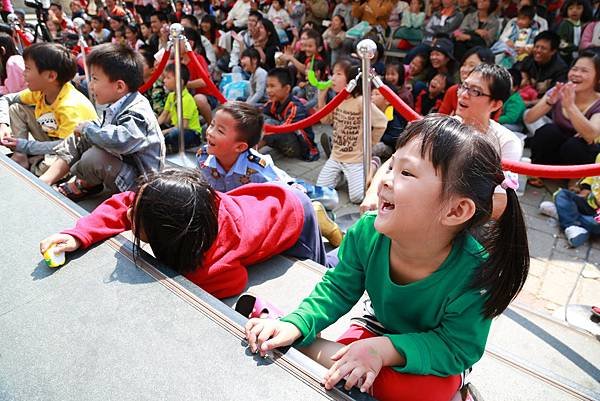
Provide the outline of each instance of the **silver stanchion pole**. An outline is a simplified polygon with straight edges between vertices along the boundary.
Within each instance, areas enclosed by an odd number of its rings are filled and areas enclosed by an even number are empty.
[[[175,74],[176,86],[175,90],[177,114],[177,127],[179,131],[179,147],[178,156],[180,160],[179,165],[186,167],[195,167],[193,163],[186,158],[185,149],[183,119],[182,89],[181,70],[181,43],[186,40],[183,35],[184,29],[182,25],[178,23],[175,23],[170,26],[170,35],[173,46],[174,52]]]
[[[73,23],[77,31],[79,38],[78,40],[81,53],[85,76],[88,88],[88,97],[92,103],[95,103],[94,97],[90,89],[91,78],[89,70],[87,63],[86,55],[86,51],[85,51],[88,46],[83,34],[82,28],[85,24],[85,21],[81,18],[78,17],[73,20]]]
[[[366,194],[370,168],[372,147],[371,140],[371,84],[370,77],[371,61],[375,56],[377,49],[376,43],[370,39],[364,39],[357,44],[357,52],[362,61],[361,65],[362,83],[362,103],[363,107],[362,122],[363,146],[363,169],[364,189],[363,194]]]

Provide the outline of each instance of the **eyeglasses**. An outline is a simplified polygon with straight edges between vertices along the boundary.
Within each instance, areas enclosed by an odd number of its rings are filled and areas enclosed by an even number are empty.
[[[463,92],[466,91],[470,97],[477,97],[484,96],[491,97],[491,95],[489,94],[484,93],[480,90],[476,88],[470,87],[463,83],[459,85],[458,90],[459,92]]]

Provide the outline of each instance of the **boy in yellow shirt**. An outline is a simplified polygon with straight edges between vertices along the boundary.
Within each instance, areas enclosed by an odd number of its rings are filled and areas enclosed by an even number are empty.
[[[77,124],[83,121],[97,121],[97,115],[94,107],[88,99],[69,82],[76,74],[76,64],[73,56],[64,46],[54,43],[36,43],[26,48],[23,55],[25,63],[24,78],[29,88],[18,93],[6,95],[0,98],[0,138],[3,145],[15,150],[12,159],[26,168],[33,167],[34,159],[28,156],[47,155],[33,170],[38,176],[45,171],[54,159],[48,155],[54,153],[53,148],[64,138],[72,134]],[[29,134],[33,135],[34,141],[28,140]],[[36,156],[37,162],[42,158]]]
[[[177,109],[175,94],[175,90],[176,84],[174,64],[170,64],[165,68],[164,83],[165,89],[170,92],[166,100],[164,109],[158,118],[158,122],[162,126],[168,121],[172,127],[167,128],[162,131],[165,138],[165,142],[167,153],[173,153],[178,151],[179,141],[179,135]],[[199,120],[199,114],[195,100],[186,87],[187,82],[189,81],[190,75],[188,68],[182,64],[181,66],[183,122],[184,136],[184,144],[185,148],[195,147],[201,145],[201,136],[202,130]]]

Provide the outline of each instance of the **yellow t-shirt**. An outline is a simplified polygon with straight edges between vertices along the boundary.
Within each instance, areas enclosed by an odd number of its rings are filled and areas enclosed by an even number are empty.
[[[54,102],[50,105],[46,103],[44,95],[41,91],[32,91],[25,89],[19,93],[19,98],[22,104],[35,106],[34,115],[44,131],[51,137],[56,137],[62,139],[72,134],[76,125],[83,121],[94,121],[98,119],[96,111],[94,107],[90,101],[70,83],[66,83],[62,88]]]
[[[188,129],[201,133],[202,131],[199,120],[199,114],[196,103],[193,97],[185,87],[182,92],[182,97],[183,119],[188,121]],[[168,111],[170,116],[172,126],[177,127],[178,122],[177,117],[177,104],[175,98],[175,91],[168,94],[165,104],[164,109]]]

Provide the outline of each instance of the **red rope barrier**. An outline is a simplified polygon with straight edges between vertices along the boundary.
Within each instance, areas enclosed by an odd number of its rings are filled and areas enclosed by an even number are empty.
[[[600,175],[600,164],[592,164],[565,166],[542,165],[518,162],[509,160],[502,160],[503,169],[518,173],[541,178],[560,179],[564,179],[579,178],[591,176],[596,176]]]
[[[291,132],[311,126],[319,122],[324,117],[330,113],[344,101],[347,99],[350,94],[345,88],[337,94],[329,103],[312,115],[302,120],[290,124],[277,126],[265,124],[264,127],[265,135],[270,135]]]
[[[208,73],[201,65],[195,53],[191,50],[187,52],[188,56],[192,62],[192,68],[196,68],[195,69],[206,84],[208,89],[217,100],[222,104],[227,102],[227,100],[224,96],[218,89],[210,77]]]
[[[31,42],[27,37],[21,30],[17,29],[15,30],[23,43],[24,46],[27,47],[31,45]]]
[[[412,121],[417,120],[423,117],[411,108],[393,91],[386,85],[383,85],[377,89],[391,104],[400,114],[404,118],[408,121]]]
[[[143,93],[150,89],[162,73],[169,59],[170,55],[170,50],[167,49],[163,54],[162,58],[159,63],[159,64],[155,69],[149,80],[145,83],[139,88],[139,93]]]

